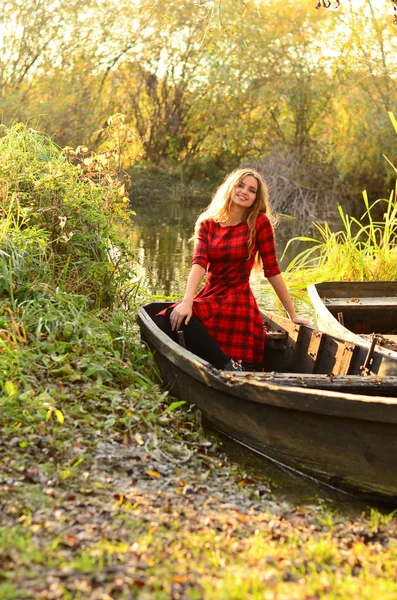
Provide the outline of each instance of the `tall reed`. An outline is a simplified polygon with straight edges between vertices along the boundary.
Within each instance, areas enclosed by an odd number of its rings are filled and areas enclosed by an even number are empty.
[[[289,264],[286,270],[286,275],[291,285],[297,290],[306,287],[309,283],[325,281],[384,280],[397,280],[397,182],[388,199],[379,199],[370,204],[366,191],[363,192],[365,210],[360,219],[349,216],[339,205],[338,209],[343,228],[334,233],[327,222],[313,224],[319,234],[318,237],[299,236],[290,240],[285,248],[284,255],[290,245],[297,241],[309,244],[308,248],[298,254]],[[390,111],[389,117],[397,134],[397,121]],[[396,168],[389,159],[385,158],[397,173]],[[382,218],[377,217],[380,213]]]
[[[309,247],[300,253],[291,261],[286,270],[287,276],[291,283],[302,287],[313,282],[347,280],[345,281],[364,280],[393,280],[397,278],[397,208],[396,203],[397,183],[395,188],[388,199],[379,199],[370,204],[366,192],[363,193],[365,211],[359,220],[350,216],[339,206],[338,208],[343,228],[336,232],[332,231],[328,223],[313,223],[320,236],[316,237],[300,236],[289,241],[286,248],[296,241],[308,243]],[[381,207],[382,218],[377,219],[374,212],[378,213]]]

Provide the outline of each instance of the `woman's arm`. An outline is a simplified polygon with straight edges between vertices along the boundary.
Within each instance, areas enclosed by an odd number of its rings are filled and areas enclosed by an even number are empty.
[[[188,278],[184,298],[173,310],[170,315],[170,321],[172,330],[174,331],[179,329],[184,319],[186,325],[188,324],[192,315],[193,300],[198,287],[206,272],[205,268],[198,264],[193,264]]]
[[[297,324],[309,325],[309,322],[304,318],[297,315],[290,295],[281,273],[268,278],[268,280],[272,286],[274,290],[288,314],[291,321]]]

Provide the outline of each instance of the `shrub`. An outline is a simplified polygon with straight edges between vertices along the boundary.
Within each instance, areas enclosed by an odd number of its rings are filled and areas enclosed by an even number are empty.
[[[117,150],[112,147],[98,154],[89,153],[86,147],[60,149],[45,135],[19,123],[9,129],[4,128],[0,140],[0,209],[4,218],[1,230],[0,250],[2,267],[0,293],[13,294],[38,281],[42,284],[55,281],[67,292],[87,295],[92,306],[109,306],[115,301],[119,284],[130,277],[131,254],[117,227],[121,219],[128,219],[127,179],[119,172]],[[12,282],[12,291],[7,281]]]

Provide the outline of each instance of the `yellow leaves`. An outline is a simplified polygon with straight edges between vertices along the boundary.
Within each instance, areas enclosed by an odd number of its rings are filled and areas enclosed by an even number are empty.
[[[183,480],[179,480],[178,482],[178,486],[180,487],[173,488],[174,493],[178,495],[185,495],[186,491],[188,491],[190,488],[189,484],[186,488],[186,484]]]
[[[46,416],[45,420],[48,421],[53,417],[59,422],[57,423],[63,424],[65,419],[64,415],[60,409],[56,408],[54,402],[55,402],[51,395],[46,392],[44,392],[38,396],[37,395],[37,400],[42,402],[42,406],[46,409]]]
[[[17,390],[13,383],[14,382],[7,380],[4,385],[4,389],[6,393],[9,397],[13,397],[16,394]]]
[[[255,480],[253,478],[249,477],[245,477],[239,481],[238,484],[237,484],[240,489],[244,488],[247,484],[254,484],[255,482]]]
[[[64,422],[64,416],[62,412],[58,409],[52,406],[50,406],[47,411],[46,416],[46,421],[49,421],[54,414],[56,420],[61,424],[65,423]]]
[[[186,575],[178,575],[173,578],[173,582],[179,584],[183,584],[189,581],[189,577]]]
[[[373,553],[373,549],[371,545],[365,544],[364,542],[360,541],[356,541],[353,545],[351,550],[356,559],[361,561],[362,560],[369,557]]]
[[[237,521],[241,522],[242,523],[248,523],[250,522],[250,518],[247,516],[243,514],[237,514],[236,517]]]
[[[55,409],[54,413],[56,418],[60,424],[63,424],[64,422],[64,416],[62,412],[58,409]]]
[[[145,473],[151,477],[159,479],[161,476],[159,472],[154,470],[146,470]]]

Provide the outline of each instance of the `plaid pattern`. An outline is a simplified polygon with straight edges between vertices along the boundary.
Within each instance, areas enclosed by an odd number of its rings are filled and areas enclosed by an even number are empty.
[[[193,312],[202,322],[226,354],[236,360],[247,362],[262,362],[265,334],[257,304],[249,284],[249,278],[254,262],[255,251],[259,250],[263,263],[265,276],[270,277],[280,273],[275,251],[273,230],[267,216],[261,213],[256,220],[256,241],[253,255],[247,261],[248,249],[248,226],[244,223],[229,227],[224,227],[211,220],[202,223],[198,236],[192,264],[198,264],[207,269],[207,278],[204,288],[194,297]]]

